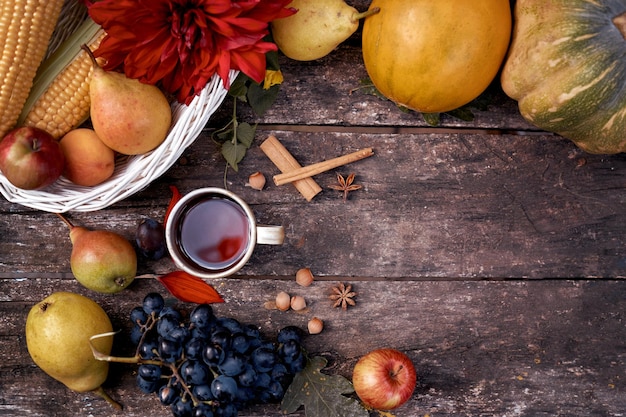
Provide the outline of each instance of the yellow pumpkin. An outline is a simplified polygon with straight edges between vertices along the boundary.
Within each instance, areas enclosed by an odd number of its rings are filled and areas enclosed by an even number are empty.
[[[496,77],[507,51],[511,35],[512,16],[509,0],[373,0],[369,8],[380,7],[380,12],[365,19],[362,37],[362,49],[365,67],[375,87],[385,96],[398,104],[423,113],[438,113],[456,109],[468,103],[480,95]]]

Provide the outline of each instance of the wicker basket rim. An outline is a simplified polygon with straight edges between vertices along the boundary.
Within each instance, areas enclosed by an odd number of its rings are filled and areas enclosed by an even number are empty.
[[[215,111],[219,108],[227,93],[220,76],[214,75],[198,96],[188,105],[176,103],[172,104],[172,125],[165,141],[154,150],[145,154],[118,158],[113,176],[99,185],[91,187],[79,186],[62,177],[51,185],[41,190],[24,190],[13,186],[0,172],[0,192],[9,202],[44,211],[55,213],[61,213],[69,211],[96,211],[107,207],[143,189],[169,169],[186,149],[195,141]],[[233,70],[229,74],[231,82],[235,78],[238,72]]]

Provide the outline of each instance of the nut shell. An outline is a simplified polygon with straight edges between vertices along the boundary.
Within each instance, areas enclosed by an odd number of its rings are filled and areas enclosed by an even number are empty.
[[[289,294],[284,291],[280,291],[276,296],[275,301],[276,308],[282,311],[286,311],[290,308],[291,304],[291,298]]]
[[[323,329],[324,325],[322,320],[317,317],[313,317],[313,318],[309,320],[307,327],[308,327],[309,334],[320,334]]]
[[[250,175],[248,181],[245,185],[250,187],[256,190],[261,190],[265,187],[266,180],[265,175],[260,172],[255,172]]]
[[[307,268],[302,268],[296,272],[296,274],[295,279],[298,284],[302,286],[310,286],[314,280],[314,277],[310,269],[311,268],[305,267]]]
[[[292,297],[291,296],[291,300],[290,305],[293,310],[298,311],[304,310],[306,307],[306,302],[304,298],[304,297],[297,295]]]

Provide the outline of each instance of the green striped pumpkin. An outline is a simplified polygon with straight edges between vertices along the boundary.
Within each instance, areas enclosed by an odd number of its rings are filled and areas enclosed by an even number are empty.
[[[517,101],[522,115],[527,121],[544,130],[556,133],[571,140],[580,148],[590,153],[601,154],[611,154],[626,152],[626,0],[517,0],[514,12],[515,21],[512,41],[501,76],[501,85],[506,94]]]

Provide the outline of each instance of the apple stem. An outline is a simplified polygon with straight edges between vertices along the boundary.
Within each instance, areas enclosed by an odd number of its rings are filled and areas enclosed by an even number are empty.
[[[70,230],[74,228],[74,226],[66,217],[59,213],[55,213],[68,227]]]
[[[116,401],[106,393],[104,389],[101,386],[92,391],[92,392],[97,395],[101,397],[112,406],[116,409],[118,410],[122,410],[123,408],[121,404]]]
[[[403,365],[399,365],[399,367],[390,371],[390,377],[394,378],[402,371],[404,367]]]
[[[352,20],[355,21],[365,18],[378,13],[380,12],[380,7],[375,7],[373,8],[368,10],[354,15]]]

